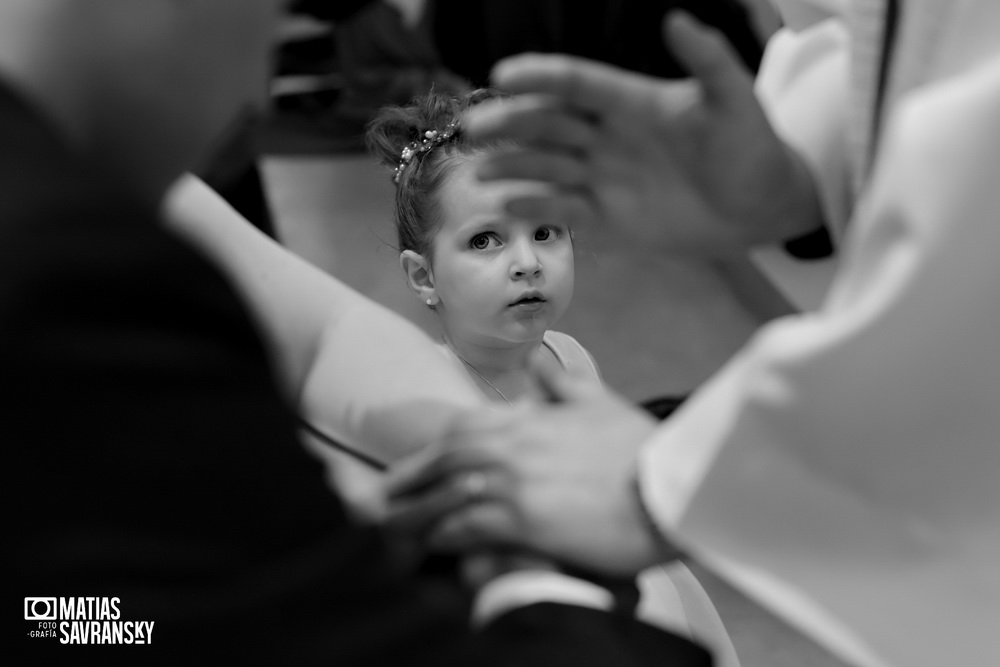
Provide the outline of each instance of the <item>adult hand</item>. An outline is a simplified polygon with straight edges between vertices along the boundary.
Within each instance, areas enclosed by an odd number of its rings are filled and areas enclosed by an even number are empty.
[[[387,481],[390,498],[388,526],[428,539],[432,548],[463,551],[508,547],[540,553],[593,571],[616,575],[631,575],[652,564],[668,558],[643,522],[631,483],[637,450],[655,428],[655,422],[643,412],[587,379],[537,368],[544,387],[556,403],[520,403],[513,410],[468,414],[457,421],[441,446],[418,454],[390,469]]]
[[[478,139],[513,138],[527,143],[527,150],[503,153],[486,159],[478,172],[481,179],[528,178],[556,184],[554,196],[514,199],[507,208],[517,216],[575,224],[593,220],[644,245],[672,251],[715,251],[787,239],[818,228],[822,222],[813,182],[800,157],[775,135],[754,93],[752,78],[721,33],[702,25],[683,12],[673,12],[665,21],[665,40],[693,77],[675,81],[660,80],[574,57],[531,54],[503,60],[494,70],[495,85],[521,95],[472,109],[464,126],[470,136]]]

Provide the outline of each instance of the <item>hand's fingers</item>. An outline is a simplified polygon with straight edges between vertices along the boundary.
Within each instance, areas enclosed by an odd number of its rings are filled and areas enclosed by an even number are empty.
[[[555,184],[561,186],[575,187],[587,185],[588,171],[586,164],[578,158],[565,154],[525,150],[512,153],[497,153],[484,160],[475,173],[480,180],[526,179]]]
[[[572,230],[594,224],[600,217],[595,202],[582,191],[566,191],[544,196],[528,196],[509,199],[505,204],[505,209],[510,215],[521,219],[556,225],[564,225]]]
[[[387,497],[396,498],[412,494],[420,494],[427,488],[437,485],[460,470],[473,468],[484,463],[484,455],[478,450],[471,449],[429,447],[419,451],[412,455],[401,460],[390,467],[384,477],[383,482]]]
[[[677,58],[702,85],[707,98],[718,104],[725,104],[734,99],[741,100],[748,94],[752,94],[752,77],[740,60],[735,50],[722,33],[699,22],[687,12],[675,10],[668,14],[664,21],[664,38],[668,47]]]
[[[512,417],[508,410],[483,410],[467,415],[453,425],[446,439],[437,446],[424,448],[393,464],[386,472],[383,482],[387,497],[391,498],[418,492],[425,487],[436,483],[458,470],[489,467],[494,462],[489,450],[489,432],[496,426],[504,426]]]
[[[499,494],[498,479],[494,480],[488,471],[480,470],[469,470],[456,473],[423,491],[419,495],[399,498],[391,504],[385,518],[384,525],[391,530],[413,534],[423,534],[444,517],[466,506],[485,502]]]
[[[460,508],[466,502],[467,494],[462,483],[448,480],[424,489],[421,494],[398,499],[391,502],[383,519],[383,525],[390,531],[421,535],[444,516]]]
[[[564,109],[560,101],[550,95],[523,95],[483,103],[469,110],[463,120],[463,131],[474,140],[513,139],[536,145],[549,146],[571,151],[583,151],[597,140],[597,130],[589,121]]]
[[[626,107],[636,108],[644,110],[650,108],[658,94],[661,82],[653,78],[601,63],[571,56],[552,54],[525,54],[502,60],[494,67],[491,78],[495,86],[517,93],[546,93],[557,96],[572,108],[601,115]]]
[[[508,506],[494,502],[485,502],[467,506],[447,516],[430,533],[428,543],[432,549],[446,551],[467,551],[475,549],[491,549],[501,547],[520,547],[525,541],[525,536],[521,535],[514,513]]]
[[[387,498],[391,498],[414,492],[437,481],[456,465],[451,459],[452,453],[440,447],[425,447],[412,455],[403,458],[389,467],[383,479],[383,484]]]

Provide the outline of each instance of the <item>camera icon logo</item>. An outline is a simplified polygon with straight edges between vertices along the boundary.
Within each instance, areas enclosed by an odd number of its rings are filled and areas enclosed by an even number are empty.
[[[58,616],[58,609],[56,597],[24,597],[24,604],[25,612],[24,616],[25,620],[34,621],[46,621],[57,620]]]

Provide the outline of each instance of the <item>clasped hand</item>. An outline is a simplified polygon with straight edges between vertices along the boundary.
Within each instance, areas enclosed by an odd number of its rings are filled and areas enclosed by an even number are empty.
[[[628,576],[661,559],[663,553],[643,522],[630,485],[638,450],[656,426],[655,421],[642,411],[588,379],[538,368],[535,372],[553,402],[521,402],[511,410],[468,413],[457,419],[442,442],[401,462],[388,472],[387,483],[390,500],[387,527],[425,541],[433,549],[452,551],[514,550],[541,555],[599,573]]]

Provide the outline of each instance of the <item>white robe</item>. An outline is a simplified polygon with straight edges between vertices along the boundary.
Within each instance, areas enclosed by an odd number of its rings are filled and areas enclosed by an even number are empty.
[[[867,16],[850,0],[802,1],[812,11],[795,14],[769,46],[757,88],[780,133],[805,156],[814,171],[831,226],[840,242],[840,270],[821,309],[771,322],[658,431],[642,454],[640,473],[644,496],[660,524],[699,558],[841,656],[858,664],[906,667],[1000,664],[1000,3],[996,0],[904,0],[876,158],[869,171],[866,164],[873,77],[864,52],[877,53],[868,36],[855,31]]]

